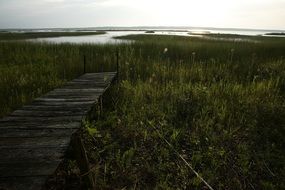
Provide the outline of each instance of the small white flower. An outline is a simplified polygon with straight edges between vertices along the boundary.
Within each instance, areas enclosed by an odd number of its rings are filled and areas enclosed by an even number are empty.
[[[168,48],[165,48],[163,54],[164,52],[164,54],[168,52]]]

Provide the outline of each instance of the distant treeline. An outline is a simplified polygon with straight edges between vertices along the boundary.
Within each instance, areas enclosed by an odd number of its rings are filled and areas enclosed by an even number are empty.
[[[281,32],[279,33],[267,33],[264,35],[285,35],[285,32]]]

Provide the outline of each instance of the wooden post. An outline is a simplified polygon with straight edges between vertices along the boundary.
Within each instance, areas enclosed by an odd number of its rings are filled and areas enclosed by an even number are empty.
[[[95,66],[96,58],[96,53],[93,52],[92,55],[92,62],[91,67],[92,65],[91,70],[93,73],[95,69],[96,71],[96,67],[93,66]]]
[[[92,173],[90,170],[88,158],[86,154],[86,151],[79,132],[75,132],[77,133],[73,134],[72,139],[71,141],[74,154],[77,163],[80,170],[81,176],[83,178],[84,184],[84,189],[95,189],[95,185]]]
[[[102,94],[99,99],[100,103],[99,101],[100,113],[100,117],[102,117],[103,111],[103,99]]]
[[[116,58],[117,72],[117,80],[119,83],[119,73],[120,72],[119,68],[120,70],[119,65],[119,51],[117,48],[116,54]]]
[[[84,75],[86,72],[86,56],[84,54]]]

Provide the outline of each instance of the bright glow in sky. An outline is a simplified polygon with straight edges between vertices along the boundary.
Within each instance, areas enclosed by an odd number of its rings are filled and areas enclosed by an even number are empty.
[[[285,29],[285,0],[0,0],[0,28],[30,28],[53,27],[83,27],[106,26],[186,26],[209,27],[240,28],[277,29]]]

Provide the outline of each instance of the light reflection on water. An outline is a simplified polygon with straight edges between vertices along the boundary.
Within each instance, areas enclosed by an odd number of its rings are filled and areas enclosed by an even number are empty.
[[[198,31],[200,30],[194,31],[184,31],[180,31],[158,30],[160,31],[155,31],[155,33],[146,33],[146,31],[109,31],[105,33],[107,34],[97,35],[77,36],[55,37],[45,38],[31,39],[26,41],[38,42],[59,43],[75,43],[79,44],[86,43],[107,44],[106,43],[110,44],[123,43],[129,43],[133,42],[132,40],[116,39],[114,37],[129,35],[134,34],[158,35],[169,35],[184,36],[201,37],[209,39],[227,41],[242,41],[255,42],[257,41],[247,39],[239,38],[225,38],[209,36],[203,36],[203,34],[208,34],[212,33],[213,34],[217,33],[222,34],[229,34],[229,31],[223,30],[218,30],[214,32],[212,31]],[[255,31],[255,33],[249,33],[252,31],[246,33],[243,31],[236,31],[231,33],[234,33],[232,34],[249,35],[262,35],[261,32],[259,33]],[[191,32],[192,34],[188,33]]]
[[[77,36],[57,37],[46,38],[42,38],[27,40],[29,41],[38,42],[42,42],[61,43],[91,43],[104,44],[108,43],[112,44],[117,43],[127,43],[131,42],[130,40],[126,40],[114,39],[113,37],[128,35],[133,34],[142,34],[145,32],[141,31],[136,32],[130,31],[117,31],[115,32],[107,32],[106,34],[98,35]]]
[[[125,43],[129,43],[133,41],[131,40],[120,39],[116,39],[113,37],[124,36],[134,34],[158,35],[166,35],[187,36],[194,36],[196,37],[200,35],[189,35],[189,32],[169,31],[155,31],[155,33],[146,33],[146,31],[109,31],[105,33],[107,34],[96,35],[78,36],[54,37],[46,38],[40,38],[27,40],[27,41],[38,42],[62,43],[89,43],[104,44],[109,43],[107,44]]]

